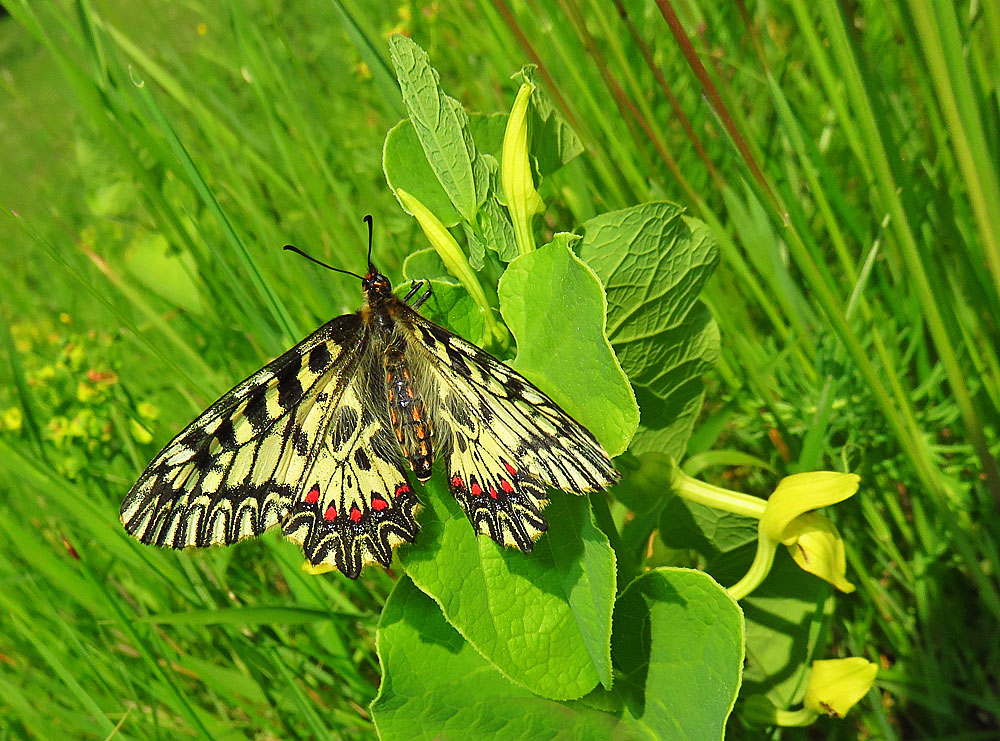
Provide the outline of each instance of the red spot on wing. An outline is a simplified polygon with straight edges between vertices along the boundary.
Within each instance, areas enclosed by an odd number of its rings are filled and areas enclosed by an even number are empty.
[[[498,494],[497,493],[495,489],[491,484],[489,487],[489,494],[492,499],[497,499]]]
[[[373,496],[372,501],[372,506],[375,510],[380,511],[384,510],[389,506],[386,500],[378,496]]]
[[[324,518],[328,521],[332,521],[336,519],[337,513],[335,507],[330,505],[324,514]]]
[[[477,482],[473,482],[471,488],[471,492],[472,496],[479,496],[482,494],[482,490],[480,486]]]
[[[511,476],[516,476],[517,470],[508,462],[504,461],[503,464],[507,471]]]
[[[451,483],[454,488],[460,489],[464,488],[464,484],[462,478],[456,474],[451,480]]]
[[[315,504],[318,500],[320,492],[318,485],[314,485],[305,496],[305,501],[310,504]]]
[[[396,487],[394,496],[398,497],[405,493],[409,493],[411,490],[410,486],[406,482]]]
[[[512,485],[508,481],[504,479],[505,480],[501,480],[501,487],[505,493],[510,493],[514,490]]]
[[[362,516],[362,513],[356,505],[352,505],[350,513],[350,519],[355,523],[359,522]]]

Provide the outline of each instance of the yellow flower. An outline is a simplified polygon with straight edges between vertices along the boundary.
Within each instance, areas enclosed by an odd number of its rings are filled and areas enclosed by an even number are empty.
[[[845,500],[857,491],[860,479],[857,475],[826,471],[795,474],[781,480],[770,498],[766,501],[706,484],[688,476],[675,466],[672,476],[673,488],[678,495],[711,507],[759,519],[757,549],[753,563],[745,576],[727,591],[736,599],[742,599],[755,589],[769,573],[778,545],[783,544],[793,548],[793,557],[802,568],[825,579],[842,591],[849,592],[855,588],[845,578],[846,561],[842,539],[831,523],[818,515],[806,515],[813,510]]]
[[[861,478],[855,474],[847,474],[829,471],[821,471],[791,475],[781,480],[768,501],[759,527],[772,541],[783,542],[785,537],[785,530],[795,518],[807,512],[845,500],[856,492]]]
[[[23,418],[22,411],[20,407],[13,406],[6,409],[0,414],[0,429],[5,429],[13,431],[20,430],[23,422]]]
[[[140,416],[146,419],[153,420],[157,419],[159,415],[158,407],[149,402],[142,402],[137,405],[137,411]]]
[[[785,528],[783,542],[800,568],[825,580],[844,593],[855,592],[855,586],[846,579],[846,555],[843,540],[833,523],[825,517],[812,511],[796,518]]]
[[[813,663],[804,699],[804,707],[815,712],[841,718],[867,693],[874,683],[878,669],[877,665],[859,656],[841,659],[819,660]]]
[[[92,386],[83,381],[78,382],[76,397],[81,403],[86,403],[92,400],[97,394],[96,389]]]
[[[520,88],[509,116],[502,146],[501,163],[501,179],[514,230],[519,253],[523,255],[535,250],[530,220],[544,209],[544,203],[535,189],[529,159],[529,144],[527,116],[533,86],[525,82]]]

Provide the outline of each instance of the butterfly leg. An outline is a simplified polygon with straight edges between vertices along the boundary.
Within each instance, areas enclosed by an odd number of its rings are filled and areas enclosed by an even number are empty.
[[[420,298],[416,300],[412,306],[414,310],[418,309],[432,294],[432,290],[429,284],[427,290]]]
[[[403,297],[403,302],[408,304],[413,297],[420,289],[423,285],[424,281],[416,281],[411,283],[411,287],[408,293]]]

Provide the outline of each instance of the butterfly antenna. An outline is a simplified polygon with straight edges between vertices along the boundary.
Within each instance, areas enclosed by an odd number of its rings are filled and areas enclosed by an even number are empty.
[[[296,247],[292,245],[286,245],[282,248],[287,251],[292,251],[306,258],[311,261],[320,265],[330,270],[347,274],[355,277],[364,280],[364,277],[347,270],[331,266],[309,255]]]
[[[374,273],[375,269],[372,263],[371,259],[373,239],[373,218],[370,214],[365,216],[363,220],[367,223],[369,232],[368,265],[370,272]]]

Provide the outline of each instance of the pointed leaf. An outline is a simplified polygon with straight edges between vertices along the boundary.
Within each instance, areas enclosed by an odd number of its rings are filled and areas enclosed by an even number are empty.
[[[395,35],[390,38],[390,55],[401,87],[403,99],[415,132],[430,166],[455,208],[467,222],[473,222],[488,190],[488,170],[478,153],[470,131],[468,115],[460,103],[443,92],[440,87],[438,74],[431,66],[428,55],[412,40],[405,36]]]

